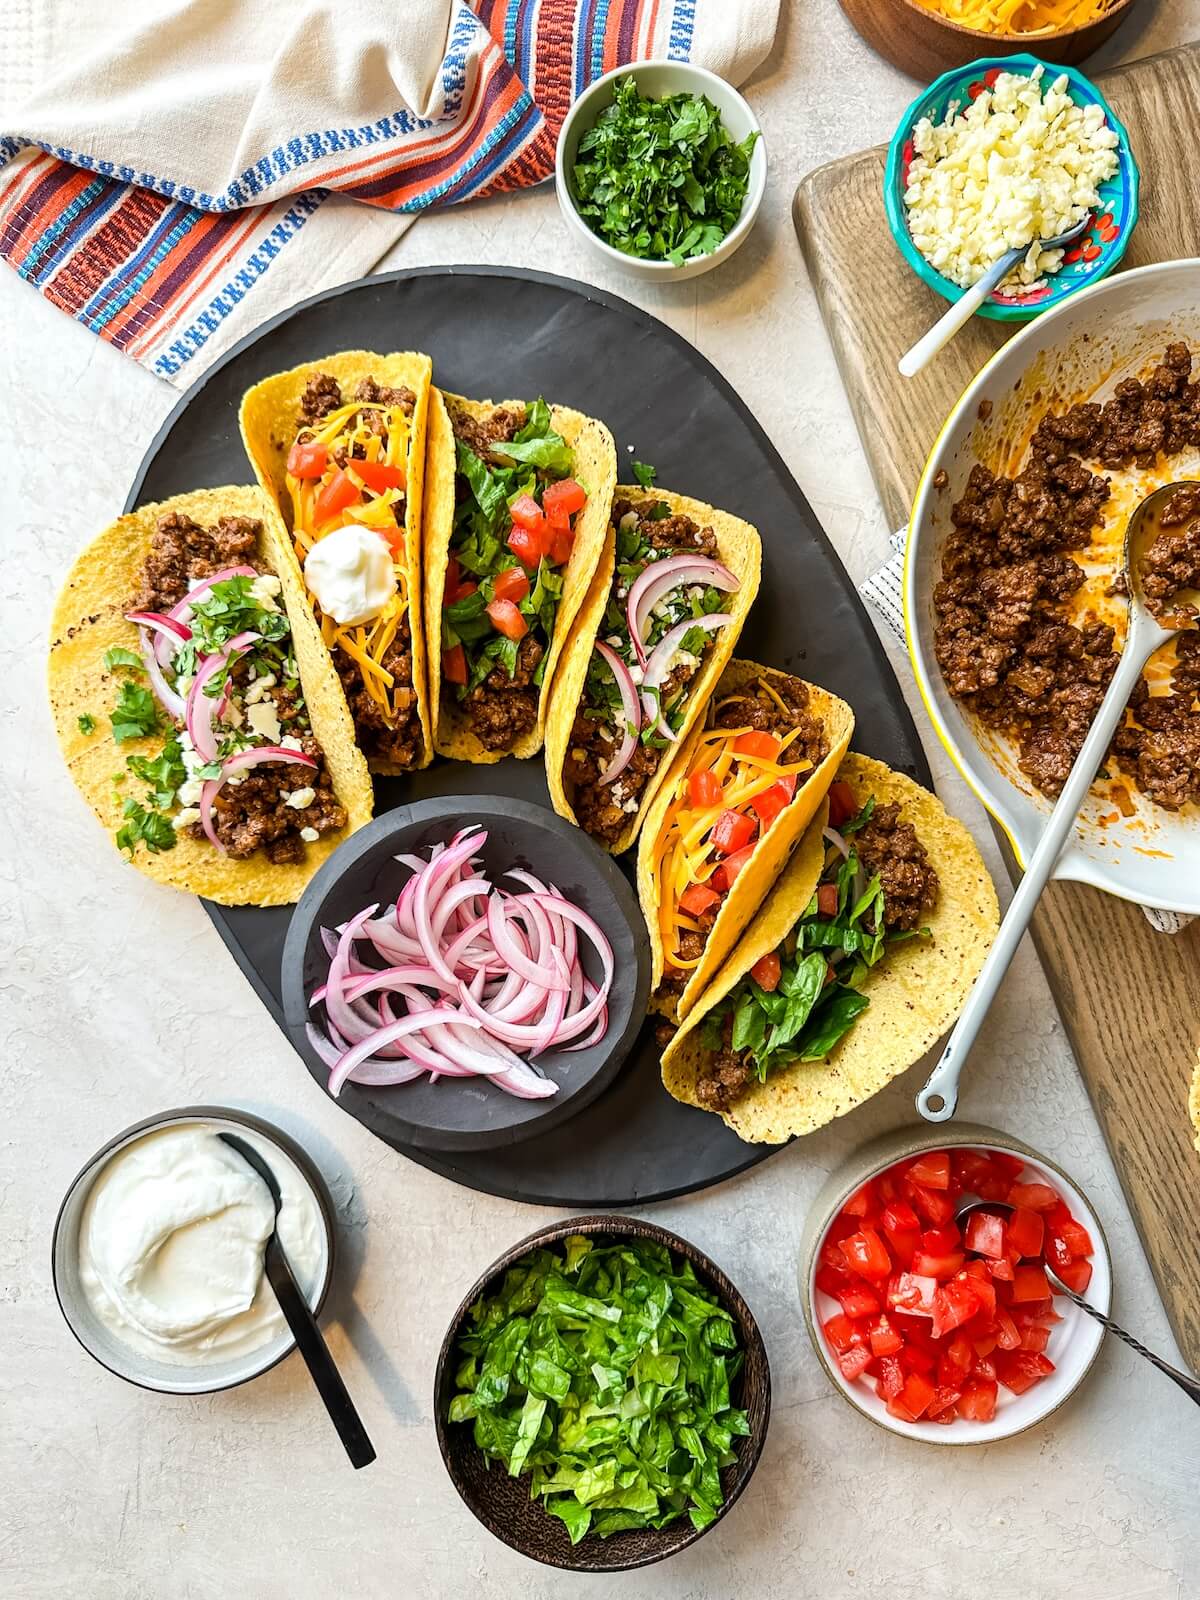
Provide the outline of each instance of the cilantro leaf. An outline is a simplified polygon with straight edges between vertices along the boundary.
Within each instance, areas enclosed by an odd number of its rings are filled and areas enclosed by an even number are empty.
[[[144,671],[144,662],[139,654],[126,648],[114,646],[106,651],[103,659],[106,672],[127,671],[140,674]]]
[[[159,717],[157,703],[150,689],[126,679],[122,683],[116,706],[110,714],[114,740],[118,743],[148,735],[159,727]]]
[[[631,469],[634,477],[640,486],[646,489],[651,489],[656,477],[656,468],[650,465],[636,460],[631,463]]]
[[[151,803],[159,809],[166,809],[174,805],[176,792],[186,780],[187,772],[183,760],[181,747],[176,738],[169,738],[158,757],[130,756],[125,759],[129,770],[149,786]]]
[[[78,728],[81,734],[89,735],[95,731],[96,725],[95,717],[90,713],[82,713],[77,719]]]
[[[157,810],[148,810],[131,798],[126,801],[123,809],[126,820],[115,836],[119,850],[127,852],[132,857],[139,843],[144,843],[149,851],[157,853],[173,848],[176,843],[176,832],[169,818]]]

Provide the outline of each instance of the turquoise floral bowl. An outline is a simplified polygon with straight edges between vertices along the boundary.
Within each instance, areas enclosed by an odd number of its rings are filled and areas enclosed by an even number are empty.
[[[1062,267],[1039,287],[1023,293],[994,291],[980,309],[979,315],[1008,323],[1028,320],[1110,273],[1122,259],[1139,215],[1140,176],[1126,130],[1096,86],[1074,69],[1043,62],[1028,53],[1002,58],[985,58],[943,74],[915,99],[904,114],[889,147],[884,183],[885,208],[893,238],[910,266],[925,283],[949,301],[956,301],[965,290],[936,270],[915,247],[909,234],[904,197],[913,151],[913,128],[923,117],[937,123],[972,100],[1003,71],[1029,76],[1037,66],[1043,66],[1046,83],[1065,73],[1071,98],[1079,106],[1098,105],[1118,140],[1118,171],[1099,187],[1100,205],[1094,210],[1088,232],[1067,251]]]

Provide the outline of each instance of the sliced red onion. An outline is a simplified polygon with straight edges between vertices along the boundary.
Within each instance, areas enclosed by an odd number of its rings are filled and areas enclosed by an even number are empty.
[[[202,787],[199,806],[201,825],[210,842],[222,854],[227,853],[217,834],[212,821],[212,805],[221,788],[232,774],[265,762],[293,763],[316,770],[317,762],[306,754],[278,746],[267,745],[253,748],[226,758],[217,778],[205,781]]]
[[[168,714],[174,721],[182,721],[185,716],[185,701],[166,681],[156,656],[153,644],[144,627],[138,627],[138,633],[140,654],[154,694]]]
[[[823,838],[837,849],[844,860],[849,858],[849,847],[843,835],[835,829],[828,825],[823,828]]]
[[[664,714],[659,695],[648,691],[658,691],[669,674],[673,659],[687,633],[694,628],[709,630],[718,629],[732,622],[731,614],[716,613],[684,620],[668,631],[660,641],[647,661],[643,675],[643,703],[647,721],[652,722],[655,732],[673,743],[678,741],[678,735],[671,730]]]
[[[181,643],[191,638],[191,628],[167,614],[147,611],[126,613],[126,619],[146,629],[154,635],[153,651],[156,662],[161,666],[166,666]]]
[[[613,757],[602,770],[599,781],[602,785],[614,781],[627,766],[635,750],[642,723],[638,691],[628,667],[610,646],[596,639],[594,648],[608,666],[616,682],[621,701],[622,713],[622,739]]]
[[[336,1097],[341,1087],[359,1065],[374,1056],[379,1046],[389,1044],[407,1036],[424,1032],[431,1023],[456,1020],[456,1013],[448,1007],[435,1007],[429,1011],[405,1016],[373,1032],[340,1057],[331,1074],[328,1087],[331,1095]]]
[[[217,698],[204,693],[205,685],[238,654],[261,637],[257,632],[247,631],[230,640],[223,650],[207,656],[196,672],[187,697],[185,715],[187,730],[194,749],[203,762],[207,763],[217,759],[218,747],[212,721],[218,708]],[[228,702],[224,695],[220,698],[222,707]]]
[[[547,967],[539,966],[524,953],[507,924],[504,904],[499,896],[492,896],[488,902],[488,927],[497,950],[514,971],[527,980],[548,989],[569,989],[569,982],[561,977],[553,966]]]
[[[740,582],[727,567],[711,559],[688,555],[681,555],[648,564],[630,587],[626,605],[626,614],[631,638],[639,664],[645,666],[647,659],[645,640],[649,616],[655,604],[672,589],[689,584],[700,584],[728,592],[740,589]]]

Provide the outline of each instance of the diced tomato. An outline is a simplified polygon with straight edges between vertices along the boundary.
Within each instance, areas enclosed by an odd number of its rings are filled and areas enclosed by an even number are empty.
[[[705,884],[690,884],[680,897],[679,905],[681,910],[692,916],[702,916],[714,906],[720,903],[721,896],[716,893]]]
[[[1052,1298],[1048,1297],[1042,1300],[1013,1304],[1010,1311],[1014,1322],[1021,1329],[1034,1325],[1051,1326],[1061,1320],[1058,1313],[1054,1311]]]
[[[992,1355],[998,1344],[998,1337],[994,1334],[985,1334],[972,1341],[976,1360],[975,1364],[977,1369]]]
[[[978,1195],[981,1199],[995,1201],[1006,1200],[1011,1181],[984,1152],[966,1149],[954,1151],[952,1161],[953,1172],[965,1191]]]
[[[934,1394],[926,1410],[926,1417],[930,1420],[941,1420],[944,1414],[954,1409],[961,1396],[961,1389],[938,1385],[935,1389]]]
[[[773,992],[778,986],[781,975],[781,961],[777,952],[770,952],[751,965],[751,975],[756,983],[766,992]]]
[[[911,1205],[902,1200],[891,1200],[885,1207],[882,1213],[881,1221],[885,1232],[892,1233],[919,1229],[919,1222],[916,1214]]]
[[[868,1215],[872,1208],[872,1197],[871,1186],[868,1182],[854,1192],[844,1203],[841,1208],[841,1214],[854,1217],[862,1217]]]
[[[544,532],[546,519],[542,508],[530,494],[522,494],[515,499],[509,507],[509,516],[515,526],[540,535]]]
[[[351,459],[350,468],[373,493],[380,494],[390,488],[405,489],[407,482],[407,475],[403,466],[374,461]]]
[[[1012,1295],[1013,1303],[1021,1303],[1045,1299],[1050,1296],[1051,1290],[1043,1267],[1039,1264],[1028,1265],[1022,1264],[1015,1268]]]
[[[829,825],[834,828],[840,828],[843,823],[856,814],[859,808],[858,803],[850,786],[847,782],[839,780],[831,785],[828,792],[829,810]]]
[[[472,580],[465,580],[460,583],[454,597],[454,601],[463,600],[478,591],[478,584]]]
[[[989,1268],[994,1281],[1008,1283],[1013,1281],[1015,1271],[1013,1262],[1006,1256],[998,1260],[989,1262]]]
[[[723,792],[722,784],[714,772],[707,768],[702,768],[691,773],[688,779],[689,795],[692,806],[699,809],[712,808],[720,803]]]
[[[817,1289],[835,1299],[850,1282],[849,1276],[844,1270],[822,1263],[817,1269],[814,1279]]]
[[[751,799],[750,805],[757,815],[764,831],[769,828],[776,818],[791,803],[792,793],[784,782],[780,780],[775,782],[766,790]]]
[[[1058,1231],[1063,1243],[1073,1258],[1091,1257],[1094,1248],[1090,1236],[1085,1228],[1076,1221],[1072,1220],[1062,1224]]]
[[[1058,1198],[1054,1190],[1047,1185],[1039,1182],[1023,1183],[1013,1183],[1010,1189],[1008,1199],[1013,1206],[1039,1212],[1048,1211],[1056,1205]]]
[[[507,638],[517,640],[523,637],[528,631],[528,622],[517,606],[508,600],[496,599],[485,608],[497,631]]]
[[[889,1248],[896,1266],[901,1269],[910,1268],[915,1254],[920,1248],[920,1233],[916,1228],[887,1231],[887,1237]]]
[[[1020,1346],[1022,1335],[1011,1315],[1004,1307],[998,1306],[995,1313],[995,1321],[997,1333],[996,1338],[998,1347],[1004,1350],[1014,1349]]]
[[[883,1355],[878,1359],[879,1382],[877,1390],[881,1398],[894,1399],[902,1390],[905,1379],[904,1371],[899,1362],[892,1356]]]
[[[450,555],[447,560],[444,584],[443,604],[451,604],[456,596],[461,580],[461,568],[456,556]]]
[[[1022,1157],[1000,1150],[995,1150],[990,1153],[990,1160],[1005,1175],[1011,1180],[1018,1179],[1025,1169],[1025,1163]]]
[[[925,1230],[922,1235],[922,1245],[925,1251],[934,1254],[947,1254],[959,1249],[962,1242],[960,1233],[955,1224],[951,1223],[944,1226]]]
[[[1064,1267],[1056,1269],[1063,1283],[1076,1294],[1083,1294],[1090,1282],[1093,1270],[1091,1262],[1084,1260],[1073,1260]]]
[[[825,883],[819,885],[817,891],[818,912],[822,917],[829,918],[836,917],[838,906],[838,889],[836,883]]]
[[[935,1386],[923,1373],[910,1372],[899,1397],[899,1402],[915,1420],[923,1414],[934,1397]]]
[[[948,1189],[950,1184],[950,1160],[949,1153],[945,1151],[926,1153],[917,1159],[909,1170],[909,1176],[913,1182],[929,1188],[940,1190]]]
[[[855,1325],[853,1321],[843,1313],[837,1313],[823,1324],[823,1329],[827,1339],[834,1350],[840,1353],[849,1349],[856,1345],[865,1345],[866,1341],[865,1333]]]
[[[443,652],[442,671],[447,681],[456,684],[465,684],[468,678],[465,652],[463,644],[459,643]]]
[[[934,1225],[941,1225],[950,1221],[954,1215],[955,1203],[948,1193],[928,1188],[906,1177],[906,1190],[919,1214],[928,1222]]]
[[[328,450],[326,445],[316,440],[294,443],[287,456],[286,471],[293,477],[298,479],[319,478],[324,471],[328,461]]]
[[[710,833],[710,844],[713,849],[727,856],[734,854],[748,845],[755,835],[756,827],[753,819],[738,811],[727,809],[720,814]]]
[[[917,1372],[928,1375],[933,1373],[936,1365],[936,1357],[932,1351],[915,1342],[908,1342],[898,1354],[897,1358],[906,1373]]]
[[[739,736],[733,743],[734,753],[760,757],[774,762],[781,751],[781,740],[766,731],[752,730]]]
[[[543,508],[549,521],[563,521],[583,508],[587,501],[587,493],[577,481],[571,478],[567,478],[548,485],[543,492]]]
[[[904,1346],[904,1340],[898,1331],[889,1320],[886,1313],[882,1313],[868,1325],[869,1342],[874,1356],[888,1356],[896,1353]]]
[[[574,545],[574,534],[569,528],[552,528],[545,546],[546,557],[552,565],[559,566],[566,564],[570,559]]]
[[[1024,1330],[1020,1337],[1020,1348],[1038,1353],[1045,1352],[1050,1334],[1050,1330],[1034,1326]]]
[[[1051,1232],[1046,1234],[1044,1242],[1044,1257],[1055,1270],[1059,1272],[1070,1264],[1072,1259],[1071,1254],[1064,1241],[1058,1234]]]
[[[967,1281],[976,1298],[979,1315],[989,1323],[994,1318],[997,1308],[997,1294],[993,1283],[985,1268],[980,1276],[968,1273],[960,1273],[954,1282]]]
[[[1044,1232],[1043,1216],[1037,1211],[1018,1206],[1014,1211],[1008,1225],[1007,1240],[1008,1247],[1022,1257],[1032,1258],[1041,1255]]]
[[[918,1250],[913,1259],[913,1272],[920,1276],[930,1277],[942,1281],[951,1278],[962,1268],[965,1258],[962,1252],[958,1251],[942,1255],[935,1255],[923,1250]]]
[[[542,542],[536,534],[523,527],[515,525],[507,537],[507,546],[523,565],[531,571],[537,568],[543,552]]]
[[[846,1379],[852,1382],[862,1376],[872,1359],[871,1351],[866,1345],[859,1345],[839,1354],[837,1358],[839,1367]]]
[[[1004,1255],[1006,1230],[1004,1219],[994,1214],[983,1212],[973,1212],[967,1220],[966,1249],[993,1259],[999,1259]]]
[[[1022,1350],[998,1352],[996,1359],[996,1373],[998,1380],[1015,1394],[1021,1394],[1055,1371],[1054,1364],[1045,1356],[1037,1352]]]
[[[998,1388],[995,1380],[974,1379],[966,1384],[958,1404],[959,1415],[965,1419],[983,1422],[992,1420],[995,1414]]]
[[[875,1315],[880,1312],[881,1304],[877,1295],[860,1280],[852,1284],[839,1293],[838,1298],[844,1313],[853,1319],[859,1319]]]
[[[991,1353],[987,1356],[981,1356],[977,1353],[973,1371],[973,1375],[977,1378],[988,1380],[995,1380],[997,1376],[995,1363],[990,1357]]]
[[[979,1307],[979,1300],[971,1283],[961,1278],[957,1278],[939,1287],[934,1296],[932,1320],[932,1332],[937,1339],[961,1326],[973,1316]]]
[[[891,1269],[891,1261],[884,1243],[875,1230],[869,1226],[849,1236],[842,1244],[842,1249],[850,1268],[863,1276],[874,1279],[887,1276]]]
[[[346,472],[339,468],[327,483],[323,485],[317,496],[314,509],[315,519],[318,525],[330,520],[351,505],[361,502],[360,490]]]
[[[789,801],[794,797],[797,785],[797,777],[795,773],[785,773],[777,780],[778,786],[785,790]]]
[[[750,844],[730,855],[714,869],[708,881],[715,888],[725,893],[732,885],[738,875],[754,853],[755,845]]]
[[[493,581],[493,593],[496,599],[517,603],[526,598],[531,590],[527,574],[519,567],[511,567],[497,574]]]
[[[906,1271],[899,1274],[894,1289],[889,1289],[889,1304],[911,1313],[932,1314],[933,1300],[937,1287],[937,1279]]]

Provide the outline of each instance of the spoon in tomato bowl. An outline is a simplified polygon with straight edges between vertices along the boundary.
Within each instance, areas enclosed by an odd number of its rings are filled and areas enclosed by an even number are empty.
[[[1170,1378],[1196,1403],[1200,1405],[1200,1381],[1176,1368],[1141,1344],[1136,1338],[1091,1304],[1063,1281],[1053,1265],[1042,1256],[1040,1263],[1054,1291],[1065,1296],[1090,1317]],[[1006,1202],[978,1200],[965,1202],[955,1213],[955,1222],[962,1233],[966,1255],[988,1259],[988,1252],[979,1248],[973,1248],[970,1241],[976,1231],[969,1226],[971,1217],[994,1218],[1007,1222],[1015,1217],[1017,1208]]]

